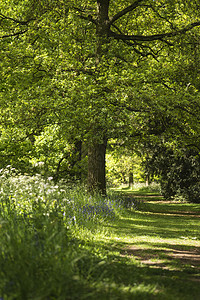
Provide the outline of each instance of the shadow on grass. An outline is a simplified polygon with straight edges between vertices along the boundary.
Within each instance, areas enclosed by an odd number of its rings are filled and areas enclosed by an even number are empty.
[[[188,238],[200,239],[200,234],[198,224],[200,225],[200,220],[194,217],[194,218],[186,216],[173,216],[160,214],[150,213],[133,212],[129,214],[128,218],[124,218],[119,221],[118,224],[110,225],[110,226],[115,233],[120,236],[145,236],[150,237],[148,236],[156,237],[165,238],[172,239],[170,238],[176,239],[185,238],[190,237]]]
[[[141,206],[139,211],[128,211],[117,223],[106,226],[112,235],[110,237],[96,245],[108,252],[107,259],[110,263],[104,265],[102,272],[105,271],[105,277],[98,287],[97,299],[139,299],[180,300],[200,300],[200,233],[199,231],[200,221],[199,217],[200,205],[173,203],[155,202],[156,199],[148,198],[148,202],[145,201]]]
[[[104,264],[100,265],[94,272],[91,272],[91,289],[95,291],[95,296],[88,297],[87,299],[147,299],[172,300],[180,299],[185,300],[198,300],[200,295],[199,278],[199,273],[188,266],[187,268],[178,263],[176,259],[169,259],[167,265],[165,261],[159,263],[155,261],[149,264],[139,258],[147,259],[147,256],[152,259],[152,254],[160,259],[165,259],[163,251],[161,249],[152,252],[152,249],[144,250],[137,248],[127,248],[127,244],[125,243],[116,244],[114,240],[110,240],[108,244],[100,242],[95,245],[105,250],[103,251],[108,251],[108,255]],[[94,287],[92,277],[96,280],[99,272],[99,279],[102,273],[103,277]],[[164,243],[162,246],[166,246]]]

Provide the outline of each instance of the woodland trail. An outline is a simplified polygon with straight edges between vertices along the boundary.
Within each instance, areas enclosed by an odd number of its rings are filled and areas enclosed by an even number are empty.
[[[165,299],[200,300],[200,204],[191,204],[172,201],[165,201],[160,197],[156,195],[140,195],[128,194],[128,197],[137,199],[138,207],[136,210],[131,210],[120,219],[118,223],[110,228],[112,233],[112,247],[119,250],[119,259],[125,259],[128,265],[132,264],[138,268],[135,270],[141,278],[141,282],[145,284],[155,284],[158,289],[158,295],[151,299]],[[128,273],[128,267],[124,269]]]
[[[124,249],[124,253],[128,255],[132,255],[138,260],[142,263],[150,266],[154,266],[154,268],[170,269],[170,265],[181,265],[184,269],[184,266],[189,266],[196,270],[200,270],[200,249],[199,232],[198,237],[194,236],[190,238],[194,241],[197,241],[194,246],[187,246],[185,241],[189,240],[189,236],[182,236],[178,237],[184,242],[178,245],[171,243],[169,243],[168,247],[161,247],[158,249],[150,249],[137,246],[133,245],[128,246]],[[144,207],[146,212],[148,216],[154,217],[162,217],[165,221],[160,224],[160,231],[165,230],[168,225],[173,223],[173,220],[177,220],[180,219],[180,221],[186,220],[189,218],[194,224],[197,218],[200,223],[200,211],[189,210],[189,206],[187,209],[187,204],[184,204],[181,208],[181,203],[177,201],[168,201],[164,200],[159,196],[151,196],[145,195],[147,196],[142,196],[142,203],[144,203]],[[197,277],[195,272],[195,277],[190,276],[192,279],[200,282],[200,273]],[[165,243],[165,238],[159,240],[159,244]],[[166,258],[166,263],[160,258],[161,256]],[[190,233],[189,229],[184,232]],[[175,269],[179,269],[176,266]]]

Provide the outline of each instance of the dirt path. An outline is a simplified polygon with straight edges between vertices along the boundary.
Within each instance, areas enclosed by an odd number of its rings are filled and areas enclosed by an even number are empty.
[[[189,265],[196,268],[200,270],[200,248],[197,248],[197,247],[192,250],[184,250],[176,249],[176,247],[167,249],[162,249],[153,251],[153,252],[137,246],[132,245],[127,247],[122,251],[122,255],[134,256],[134,257],[142,263],[156,267],[158,267],[164,269],[171,269],[171,267],[166,264],[168,263],[163,261],[163,259],[159,259],[160,255],[164,257],[165,255],[166,260],[177,260],[178,264],[175,265],[188,265]],[[177,266],[173,269],[178,269],[178,266]],[[200,277],[199,280],[200,282]]]
[[[155,196],[142,196],[139,198],[143,199],[144,207],[147,206],[147,210],[145,212],[148,218],[149,224],[154,225],[156,235],[156,230],[162,233],[171,233],[177,232],[177,241],[172,242],[166,241],[166,238],[159,238],[159,243],[152,246],[150,242],[145,245],[128,245],[121,250],[121,255],[131,257],[135,259],[142,264],[152,268],[157,268],[162,269],[188,272],[188,279],[200,282],[200,246],[199,235],[191,237],[198,225],[200,218],[200,212],[191,210],[186,207],[184,211],[184,206],[181,207],[180,202],[165,201],[156,199]],[[195,245],[190,245],[190,241],[196,241]],[[178,231],[177,229],[180,225],[180,235],[178,235]],[[184,236],[181,234],[184,229]],[[187,225],[187,219],[188,221],[188,228]],[[166,210],[164,209],[166,204]],[[160,211],[161,208],[164,211]]]

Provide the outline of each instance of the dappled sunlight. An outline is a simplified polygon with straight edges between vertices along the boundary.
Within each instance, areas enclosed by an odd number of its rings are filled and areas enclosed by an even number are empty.
[[[111,197],[103,198],[99,196],[90,197],[83,191],[75,189],[66,189],[64,185],[53,185],[51,181],[47,182],[42,181],[40,177],[31,178],[18,176],[19,177],[2,180],[3,189],[1,193],[1,269],[4,274],[1,289],[7,289],[7,282],[16,282],[10,289],[10,293],[22,291],[17,289],[26,283],[25,291],[26,295],[30,295],[32,282],[41,288],[46,290],[48,295],[53,295],[59,286],[62,294],[71,293],[76,300],[80,289],[87,299],[113,299],[169,300],[173,293],[174,299],[195,300],[199,292],[200,265],[200,253],[199,230],[200,221],[197,217],[198,204],[194,207],[189,205],[183,210],[181,206],[175,205],[176,214],[170,210],[170,204],[160,203],[149,201],[147,197],[143,202],[134,201],[134,197]],[[123,203],[124,199],[132,202],[130,206]],[[51,280],[55,282],[54,287],[50,287]],[[185,211],[191,211],[190,215],[184,215]],[[49,278],[45,279],[48,271]],[[31,298],[28,296],[23,299]],[[6,259],[4,253],[7,253]]]
[[[143,213],[141,218],[141,214],[139,214],[139,218],[137,218],[137,213],[132,212],[133,218],[124,218],[119,221],[119,224],[114,224],[109,225],[115,230],[117,235],[123,235],[127,238],[128,237],[131,239],[140,236],[148,235],[149,237],[153,236],[154,238],[159,237],[170,239],[182,238],[186,235],[191,238],[198,239],[200,234],[198,229],[198,225],[200,225],[200,221],[195,218],[195,220],[190,220],[186,217],[180,218],[181,217],[162,216],[158,217],[157,215]]]
[[[200,300],[200,116],[200,1],[111,0],[0,0],[0,38],[1,42],[0,61],[1,72],[0,95],[0,300]]]
[[[104,241],[96,241],[97,246],[100,245],[109,251],[109,256],[110,264],[105,264],[104,269],[106,276],[113,277],[112,281],[105,285],[107,292],[113,290],[118,292],[120,296],[115,299],[132,299],[133,295],[137,295],[139,299],[172,299],[171,296],[173,293],[174,299],[178,299],[181,295],[183,299],[196,299],[199,291],[199,270],[196,265],[199,261],[199,252],[200,248],[195,248],[191,246],[187,245],[178,244],[178,241],[173,240],[172,244],[168,244],[166,240],[160,240],[160,243],[154,240],[150,241],[144,237],[136,243],[131,244],[130,241],[125,241],[120,235],[118,236],[107,237]],[[101,282],[101,293],[105,291]],[[134,294],[138,291],[138,287],[140,287],[140,294]],[[185,256],[180,258],[181,253]]]
[[[153,204],[148,202],[143,204],[141,210],[130,210],[127,215],[120,218],[117,223],[108,225],[108,230],[110,230],[110,235],[105,241],[105,245],[108,241],[110,250],[117,254],[120,261],[120,257],[127,260],[127,264],[132,264],[139,269],[140,275],[145,269],[145,274],[151,276],[151,280],[159,282],[160,287],[162,281],[163,290],[163,295],[160,288],[159,289],[158,299],[169,299],[170,291],[173,291],[174,296],[178,288],[175,283],[183,285],[187,294],[191,293],[191,299],[196,299],[195,295],[200,294],[199,284],[200,280],[200,249],[199,232],[200,220],[198,216],[200,205],[184,205],[184,210],[181,204],[169,204],[165,206],[165,203],[154,203],[154,212],[148,211],[149,205]],[[168,212],[168,208],[176,209],[177,213]],[[186,296],[185,298],[183,293],[183,299],[190,299]],[[164,213],[156,212],[161,209]],[[145,282],[145,277],[143,274],[143,279]]]
[[[161,263],[163,268],[167,268],[184,269],[188,264],[192,268],[197,267],[195,268],[200,269],[200,247],[191,247],[187,250],[183,249],[180,249],[184,247],[176,244],[173,248],[168,245],[164,248],[165,247],[160,247],[156,245],[149,246],[148,248],[136,246],[137,245],[129,245],[122,250],[122,255],[127,255],[131,257],[132,256],[137,259],[143,263],[153,265],[157,265]]]

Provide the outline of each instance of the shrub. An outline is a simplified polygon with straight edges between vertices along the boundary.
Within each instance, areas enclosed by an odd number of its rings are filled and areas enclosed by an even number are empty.
[[[175,150],[161,146],[157,146],[154,150],[152,157],[147,161],[148,168],[152,173],[160,176],[161,190],[163,196],[167,199],[173,198],[178,196],[183,198],[187,201],[191,202],[200,203],[200,155],[196,150],[192,149],[183,149]]]

